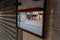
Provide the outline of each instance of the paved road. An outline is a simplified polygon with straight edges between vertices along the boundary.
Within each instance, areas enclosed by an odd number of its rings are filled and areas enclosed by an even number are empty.
[[[34,20],[36,21],[32,20],[27,20],[25,21],[20,23],[20,28],[22,28],[30,31],[35,33],[39,35],[42,35],[42,21],[38,21]]]

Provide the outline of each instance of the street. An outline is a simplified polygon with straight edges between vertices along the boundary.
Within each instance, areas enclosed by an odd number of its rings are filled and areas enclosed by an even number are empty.
[[[26,20],[20,23],[20,28],[22,28],[29,31],[41,36],[42,36],[42,20],[39,21],[35,20]]]

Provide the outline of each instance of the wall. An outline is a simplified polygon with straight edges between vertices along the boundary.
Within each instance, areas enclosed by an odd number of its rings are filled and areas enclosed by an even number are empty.
[[[52,40],[52,36],[53,32],[52,28],[53,26],[52,27],[53,23],[53,19],[54,7],[54,3],[55,5],[54,0],[46,0],[46,4],[47,2],[46,7],[46,12],[45,25],[45,31],[46,35],[44,36],[46,36],[46,40]]]
[[[52,40],[60,40],[60,0],[55,0],[55,5],[54,10],[54,14],[53,21],[54,19],[53,24],[53,30],[52,28],[53,32]]]
[[[18,30],[18,40],[42,40],[42,39],[38,37],[27,32],[23,31],[19,29]]]
[[[38,37],[31,34],[24,31],[23,32],[23,40],[42,40],[42,39]]]
[[[48,26],[47,29],[46,33],[47,31],[46,40],[60,40],[60,0],[48,0],[50,1],[46,0],[48,1],[46,7],[47,7],[46,10],[46,14],[47,14],[46,18],[48,18],[46,21],[47,24],[45,25]]]
[[[27,0],[19,0],[17,1],[22,3],[22,5],[19,5],[18,8],[19,10],[24,9],[32,8],[37,7],[43,8],[44,6],[44,0],[37,1]]]

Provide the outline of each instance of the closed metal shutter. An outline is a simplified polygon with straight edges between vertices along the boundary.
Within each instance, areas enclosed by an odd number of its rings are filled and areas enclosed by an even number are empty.
[[[16,11],[16,5],[13,4],[16,3],[16,0],[3,0],[1,1],[0,2],[0,11],[1,9],[0,14],[0,40],[16,40],[17,34],[16,21],[16,14],[15,9]]]

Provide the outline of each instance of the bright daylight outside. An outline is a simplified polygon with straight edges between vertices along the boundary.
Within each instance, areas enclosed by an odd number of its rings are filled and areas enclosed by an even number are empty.
[[[25,30],[29,31],[38,35],[42,36],[42,32],[43,22],[43,11],[34,11],[32,12],[19,12],[18,17],[18,24],[19,28],[21,28]]]

